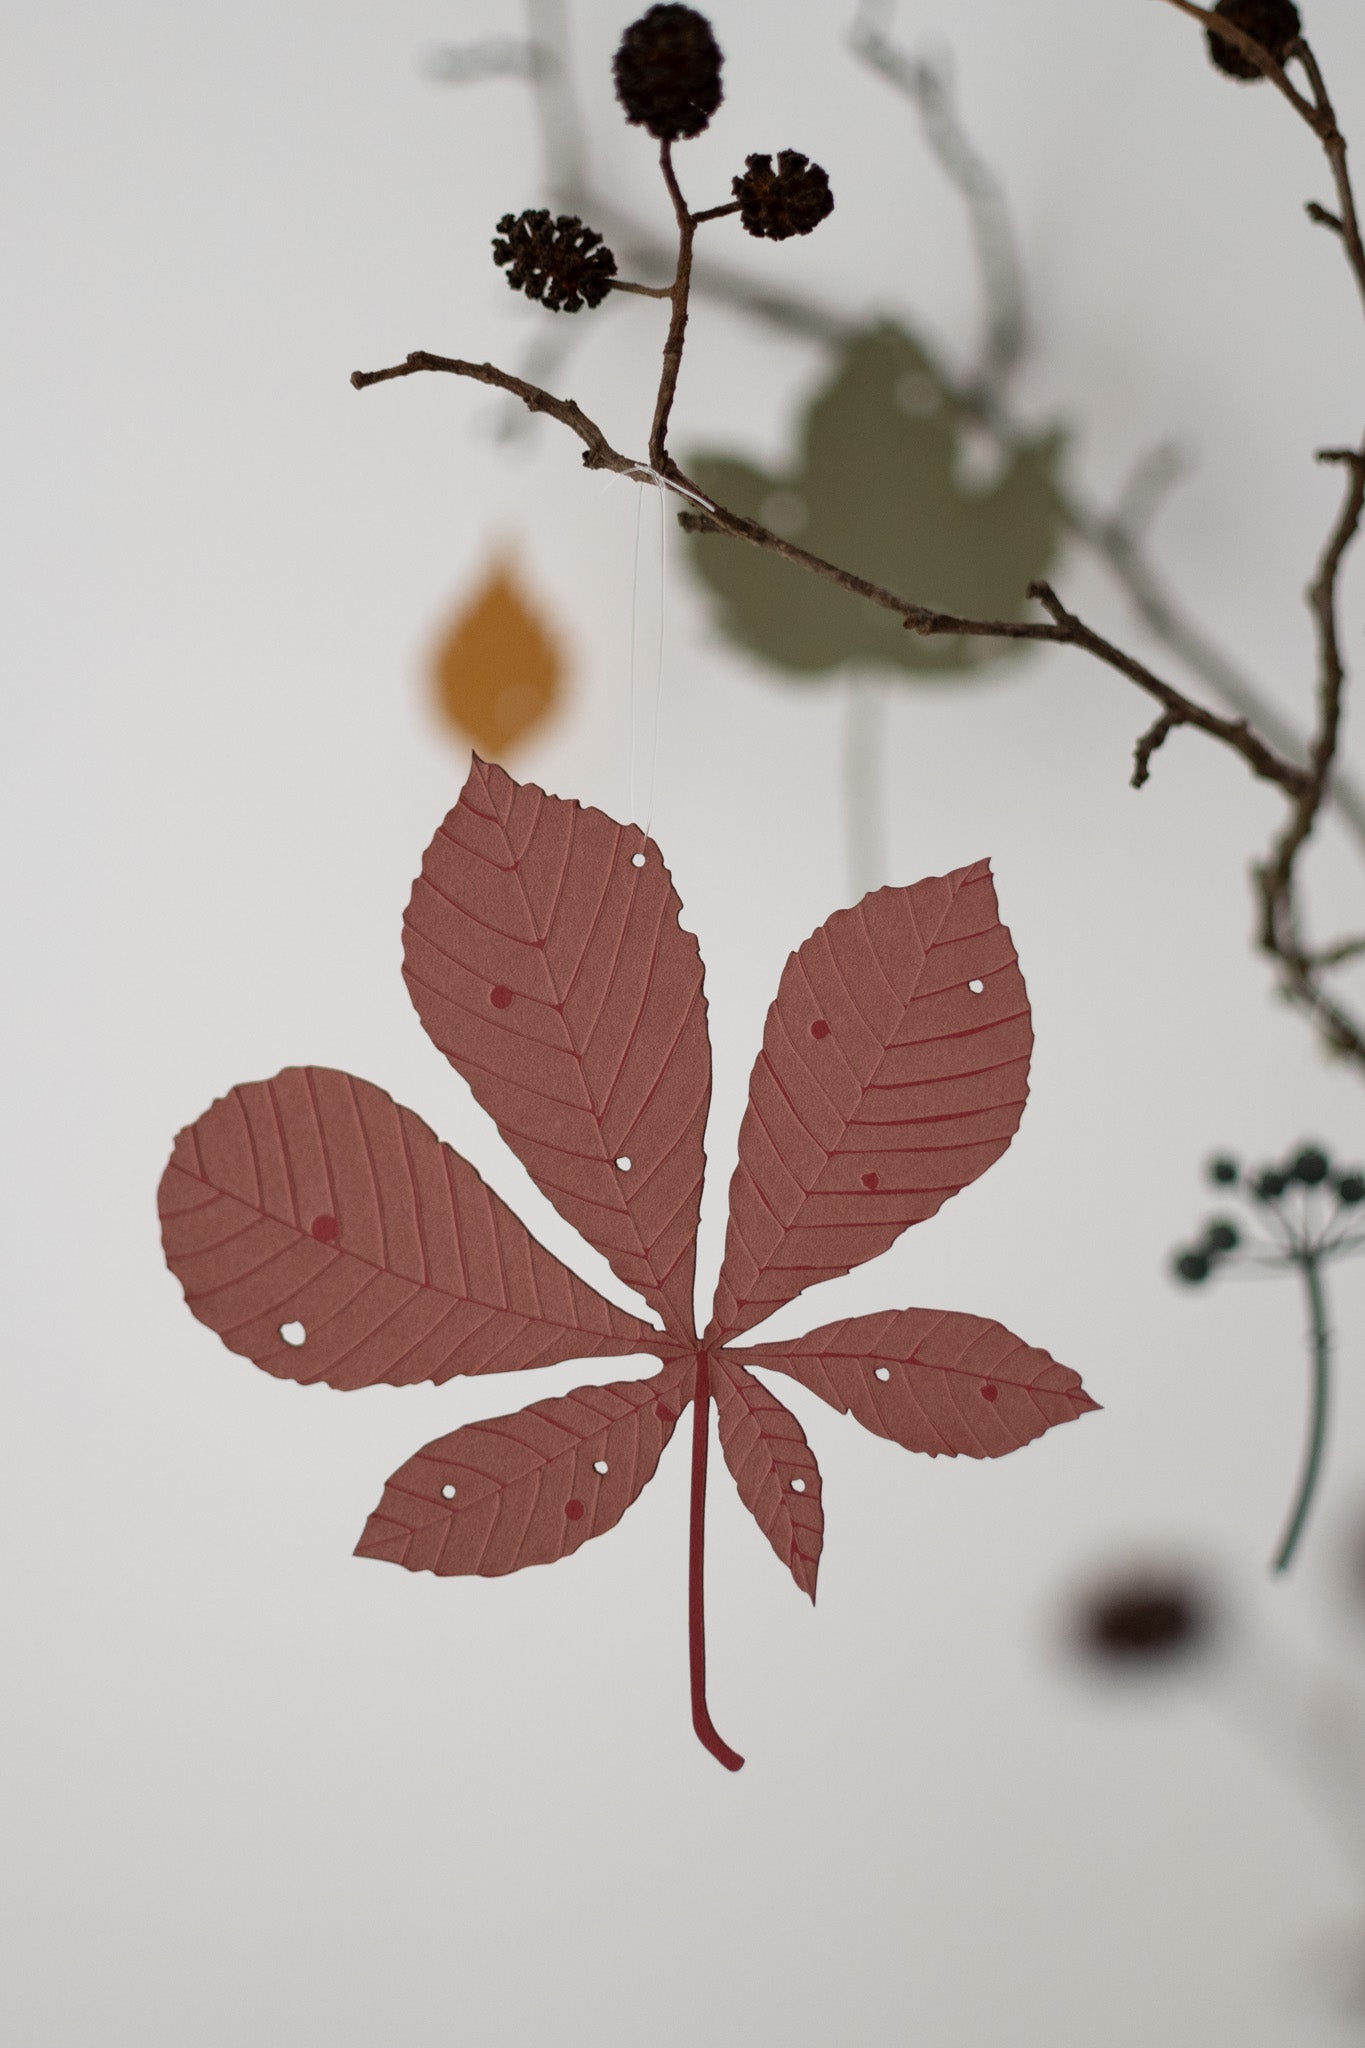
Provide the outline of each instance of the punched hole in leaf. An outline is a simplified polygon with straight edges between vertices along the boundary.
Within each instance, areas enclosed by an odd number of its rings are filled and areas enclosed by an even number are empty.
[[[803,1478],[797,1477],[793,1477],[790,1482],[791,1490],[802,1494],[806,1489],[806,1482]]]
[[[632,1162],[629,1156],[625,1155],[620,1155],[614,1162],[619,1171],[626,1172],[630,1171]]]
[[[967,986],[970,992],[975,995],[981,994],[984,990],[984,982],[979,979],[973,979],[968,982]]]
[[[598,1460],[594,1461],[593,1470],[600,1475],[606,1475],[609,1469],[608,1462],[604,1460]]]
[[[642,853],[638,852],[631,857],[631,865],[637,868],[643,868],[646,864],[646,856]]]
[[[457,1494],[457,1487],[452,1483],[447,1482],[441,1488],[441,1494],[443,1499],[450,1500],[455,1498]]]
[[[295,1348],[302,1346],[306,1339],[306,1330],[304,1325],[297,1321],[290,1321],[279,1325],[278,1334],[285,1343]]]
[[[874,1369],[874,1377],[878,1380],[884,1382],[889,1381],[891,1376],[889,1368],[881,1366]]]

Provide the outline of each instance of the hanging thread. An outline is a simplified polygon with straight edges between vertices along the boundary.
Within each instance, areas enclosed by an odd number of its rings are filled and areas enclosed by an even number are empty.
[[[642,464],[632,475],[638,485],[653,484],[658,522],[658,562],[655,612],[656,630],[651,636],[644,628],[646,597],[643,587],[642,562],[645,490],[641,489],[637,498],[631,612],[629,672],[629,712],[628,813],[648,837],[652,826],[661,714],[667,562],[666,480],[656,472]],[[652,654],[646,643],[652,639]]]

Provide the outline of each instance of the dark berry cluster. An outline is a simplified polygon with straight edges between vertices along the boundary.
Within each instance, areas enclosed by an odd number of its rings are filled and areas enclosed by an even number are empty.
[[[1278,63],[1283,64],[1291,45],[1300,33],[1300,18],[1293,0],[1217,0],[1213,13],[1239,29],[1263,47]],[[1256,64],[1228,39],[1209,28],[1206,32],[1210,57],[1215,66],[1228,75],[1244,81],[1254,81],[1265,76]]]
[[[667,141],[694,137],[704,130],[722,102],[722,56],[707,18],[695,10],[680,4],[656,4],[626,29],[613,63],[617,95],[631,124],[643,126],[652,136]]]
[[[1212,1615],[1205,1600],[1191,1584],[1172,1577],[1144,1577],[1127,1580],[1095,1595],[1081,1609],[1078,1632],[1081,1648],[1090,1658],[1130,1668],[1142,1665],[1168,1664],[1206,1646],[1212,1632]]]
[[[1189,1284],[1198,1284],[1208,1278],[1220,1259],[1225,1257],[1237,1248],[1241,1240],[1239,1229],[1230,1219],[1219,1217],[1209,1221],[1199,1242],[1176,1253],[1172,1260],[1172,1268],[1178,1278]]]
[[[810,233],[833,209],[834,201],[826,171],[798,151],[781,150],[775,169],[770,154],[753,154],[746,157],[746,172],[732,181],[732,191],[739,202],[742,227],[752,235],[778,240]]]
[[[509,213],[497,221],[498,233],[492,244],[495,264],[508,267],[508,285],[553,310],[571,312],[599,305],[608,292],[617,268],[615,257],[597,232],[586,227],[577,216],[562,215],[552,219],[547,209],[529,209],[516,216]]]
[[[1260,1263],[1325,1256],[1341,1249],[1354,1249],[1357,1240],[1340,1235],[1341,1212],[1365,1202],[1365,1174],[1358,1168],[1336,1169],[1325,1150],[1317,1144],[1297,1146],[1281,1163],[1244,1172],[1236,1160],[1223,1154],[1209,1161],[1207,1176],[1216,1187],[1236,1188],[1255,1210],[1274,1210],[1276,1224],[1274,1242],[1262,1249]],[[1219,1263],[1243,1246],[1243,1234],[1231,1219],[1221,1216],[1209,1220],[1199,1241],[1176,1250],[1170,1262],[1175,1276],[1188,1284],[1198,1284],[1209,1278]]]

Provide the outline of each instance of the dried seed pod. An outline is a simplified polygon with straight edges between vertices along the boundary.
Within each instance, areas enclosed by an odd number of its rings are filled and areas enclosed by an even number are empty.
[[[758,237],[781,239],[810,233],[833,209],[834,201],[826,171],[798,151],[786,150],[779,153],[776,170],[769,154],[748,155],[746,172],[732,180],[732,189],[740,204],[741,223],[747,232]]]
[[[1292,0],[1218,0],[1212,12],[1239,29],[1264,47],[1277,62],[1283,64],[1290,45],[1300,34],[1300,16]],[[1210,28],[1206,33],[1211,61],[1224,73],[1244,81],[1256,81],[1265,75],[1239,48]]]
[[[1194,1584],[1174,1577],[1134,1577],[1092,1597],[1076,1617],[1080,1648],[1092,1659],[1127,1668],[1173,1663],[1207,1647],[1214,1630],[1214,1617],[1204,1596]]]
[[[641,126],[661,141],[695,137],[705,129],[722,101],[721,71],[722,55],[707,19],[694,9],[679,4],[656,4],[626,29],[612,64],[617,94],[631,124]]]
[[[492,243],[495,264],[508,267],[508,284],[555,311],[575,312],[585,305],[595,308],[606,296],[617,267],[613,253],[603,244],[601,235],[583,225],[579,217],[562,215],[552,220],[547,209],[529,209],[516,216],[505,214],[498,222],[498,235]]]

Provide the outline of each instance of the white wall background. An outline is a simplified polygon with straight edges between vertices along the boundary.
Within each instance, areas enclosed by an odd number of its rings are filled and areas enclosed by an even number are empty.
[[[556,1570],[473,1584],[381,1570],[349,1554],[385,1475],[428,1437],[516,1401],[506,1384],[340,1396],[271,1383],[190,1319],[160,1261],[152,1197],[172,1133],[229,1085],[303,1059],[348,1066],[392,1090],[463,1148],[557,1248],[601,1281],[424,1039],[398,977],[400,915],[422,848],[464,774],[423,699],[423,650],[496,536],[511,537],[577,654],[572,712],[514,765],[560,792],[623,809],[634,498],[548,425],[511,449],[491,438],[486,394],[437,378],[354,394],[346,375],[421,346],[516,360],[543,314],[514,299],[486,257],[494,217],[539,198],[538,139],[523,87],[439,90],[417,62],[432,43],[516,29],[512,0],[73,1],[14,13],[5,32],[6,869],[11,981],[4,1165],[7,1365],[7,2039],[20,2048],[488,2048],[933,2043],[935,2048],[1299,2048],[1350,2038],[1345,1978],[1365,1953],[1365,1833],[1334,1832],[1296,1784],[1316,1696],[1277,1679],[1280,1643],[1362,1675],[1341,1609],[1339,1553],[1365,1487],[1362,1275],[1341,1274],[1342,1388],[1325,1506],[1292,1586],[1261,1577],[1297,1462],[1303,1405],[1299,1307],[1289,1287],[1176,1294],[1166,1251],[1207,1209],[1198,1163],[1219,1144],[1266,1156],[1306,1133],[1365,1151],[1360,1082],[1322,1061],[1249,952],[1246,870],[1277,810],[1231,759],[1178,734],[1140,797],[1125,786],[1145,708],[1119,681],[1063,652],[998,685],[900,692],[891,718],[895,880],[992,855],[1039,1033],[1031,1108],[1008,1158],[936,1220],[784,1321],[916,1300],[992,1313],[1080,1369],[1106,1412],[993,1467],[913,1459],[802,1403],[826,1480],[828,1538],[816,1613],[793,1592],[717,1470],[711,1520],[712,1710],[750,1764],[731,1779],[690,1736],[685,1673],[685,1449],[615,1533]],[[966,116],[1009,186],[1034,295],[1029,411],[1075,423],[1074,474],[1105,494],[1152,441],[1174,433],[1199,457],[1161,521],[1160,555],[1176,586],[1301,719],[1311,675],[1301,588],[1340,483],[1310,452],[1358,433],[1362,332],[1340,255],[1300,208],[1330,195],[1312,140],[1271,96],[1215,77],[1189,24],[1148,0],[906,0],[897,30],[953,48]],[[676,555],[655,824],[704,950],[717,1052],[711,1183],[722,1206],[750,1061],[783,957],[845,894],[836,781],[837,693],[778,685],[721,646]],[[839,210],[811,240],[731,253],[852,313],[903,312],[961,355],[977,311],[963,222],[902,106],[849,57],[835,0],[719,0],[728,104],[683,161],[690,193],[718,200],[746,150],[799,144],[831,169]],[[1057,1648],[1069,1594],[1133,1555],[1203,1559],[1241,1612],[1241,1648],[1202,1684],[1128,1692],[1083,1679]],[[684,374],[677,435],[773,452],[818,357],[702,305]],[[625,301],[598,314],[566,382],[629,446],[641,445],[660,311]],[[622,6],[574,0],[576,49],[600,177],[664,219],[645,140],[619,123],[607,76]],[[1365,150],[1365,18],[1351,0],[1315,0],[1307,26]],[[1121,596],[1077,556],[1059,580],[1095,620],[1141,647]],[[1312,863],[1319,901],[1350,920],[1360,861],[1330,829]],[[570,1366],[527,1382],[527,1400],[574,1383]],[[724,1210],[712,1201],[703,1252],[715,1270]],[[1347,589],[1360,652],[1360,565]]]

